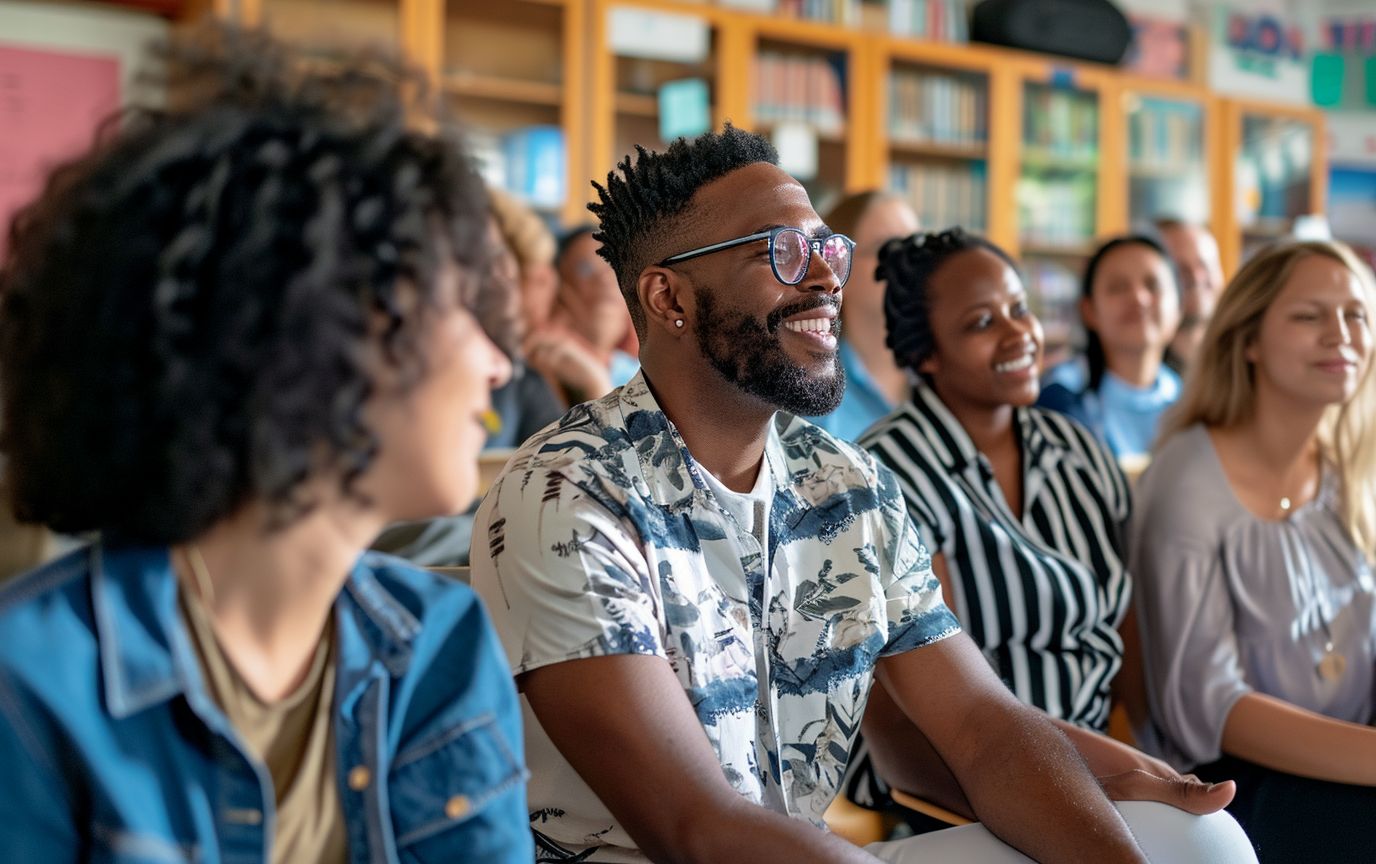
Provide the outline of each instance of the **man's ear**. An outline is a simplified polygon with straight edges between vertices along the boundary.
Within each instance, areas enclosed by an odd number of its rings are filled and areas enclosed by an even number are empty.
[[[916,367],[915,371],[925,375],[935,375],[939,367],[936,353],[933,351]]]
[[[650,266],[641,271],[636,288],[648,327],[658,329],[676,336],[688,330],[686,313],[680,302],[680,295],[687,293],[678,274],[664,267]]]

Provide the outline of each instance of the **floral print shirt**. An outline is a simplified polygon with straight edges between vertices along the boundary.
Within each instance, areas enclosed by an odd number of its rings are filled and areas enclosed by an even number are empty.
[[[489,608],[515,674],[572,659],[621,654],[663,656],[675,673],[731,784],[750,801],[823,828],[823,815],[837,791],[868,695],[876,659],[926,645],[959,632],[959,624],[947,608],[894,477],[863,451],[803,420],[780,412],[770,428],[762,470],[771,471],[775,491],[768,515],[767,549],[714,498],[680,435],[658,407],[642,373],[600,401],[580,405],[521,447],[489,492],[476,518],[471,580]],[[537,860],[644,861],[629,836],[557,751],[522,697]]]

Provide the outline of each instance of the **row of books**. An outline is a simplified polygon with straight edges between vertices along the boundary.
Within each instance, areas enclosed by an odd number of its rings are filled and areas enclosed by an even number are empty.
[[[759,123],[767,125],[788,121],[804,122],[825,133],[838,133],[843,129],[845,116],[844,94],[841,65],[824,56],[765,51],[756,56],[754,66],[756,80],[754,114]]]
[[[1093,175],[1085,174],[1068,177],[1054,177],[1024,176],[1017,182],[1016,193],[1023,242],[1027,244],[1072,248],[1082,246],[1093,238],[1095,231],[1095,180]]]
[[[968,26],[968,12],[965,0],[888,0],[888,30],[895,35],[911,36],[939,42],[965,43],[969,41]]]
[[[1080,292],[1080,280],[1078,275],[1061,261],[1032,259],[1023,262],[1022,276],[1034,312],[1042,323],[1047,349],[1053,351],[1056,347],[1067,348],[1081,341],[1082,326],[1078,310],[1078,300]]]
[[[894,70],[889,78],[889,135],[894,141],[935,142],[966,144],[982,143],[987,140],[987,90],[982,84],[974,80],[943,74],[906,70]]]
[[[968,167],[919,163],[893,163],[889,170],[889,189],[910,201],[924,229],[933,230],[959,225],[973,231],[984,231],[986,226],[987,178],[983,161],[972,161]]]
[[[860,0],[776,0],[776,12],[786,16],[810,20],[822,21],[849,26],[858,25],[860,18]]]
[[[1046,86],[1029,86],[1025,93],[1024,130],[1024,143],[1027,148],[1054,159],[1090,163],[1097,157],[1098,107],[1094,95]]]
[[[1184,172],[1203,163],[1203,118],[1201,108],[1196,104],[1151,99],[1143,101],[1142,108],[1130,114],[1128,126],[1130,163],[1134,170],[1144,172]]]

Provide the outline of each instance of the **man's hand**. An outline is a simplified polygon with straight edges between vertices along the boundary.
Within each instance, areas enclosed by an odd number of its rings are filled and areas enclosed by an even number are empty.
[[[924,734],[959,783],[974,813],[993,834],[1036,860],[1050,864],[1063,861],[1146,862],[1145,855],[1069,740],[1040,711],[1021,704],[992,672],[972,641],[962,633],[947,639],[878,661],[876,675],[895,704]],[[881,754],[901,753],[904,741],[885,740],[892,728],[874,728],[867,713],[864,728],[881,772]]]
[[[1232,780],[1212,785],[1204,783],[1193,775],[1181,775],[1166,763],[1112,738],[1079,728],[1063,721],[1053,720],[1076,747],[1109,798],[1116,801],[1158,801],[1197,815],[1203,815],[1223,809],[1233,798],[1236,787]]]

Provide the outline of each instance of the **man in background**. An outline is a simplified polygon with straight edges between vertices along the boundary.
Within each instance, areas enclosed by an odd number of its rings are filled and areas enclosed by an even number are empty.
[[[1165,361],[1169,367],[1182,376],[1195,357],[1225,282],[1217,241],[1207,229],[1174,218],[1156,221],[1156,228],[1176,266],[1181,296],[1182,320],[1176,335],[1168,348]]]

